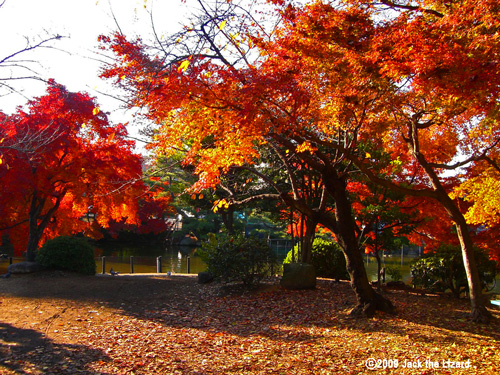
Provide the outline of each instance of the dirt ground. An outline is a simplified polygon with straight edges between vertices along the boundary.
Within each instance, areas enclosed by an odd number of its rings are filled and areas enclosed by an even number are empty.
[[[91,277],[49,272],[29,275],[13,275],[8,279],[0,279],[0,374],[270,374],[395,373],[400,374],[461,373],[500,374],[500,313],[492,308],[495,319],[490,325],[476,325],[467,320],[468,302],[444,297],[420,296],[400,291],[387,292],[399,311],[396,316],[379,315],[371,319],[352,319],[347,314],[356,301],[348,284],[321,279],[314,291],[287,291],[280,288],[277,280],[271,280],[260,291],[244,292],[215,284],[199,285],[194,275],[98,275]],[[370,359],[380,360],[378,370],[371,371]],[[470,365],[467,369],[453,368],[459,365]]]

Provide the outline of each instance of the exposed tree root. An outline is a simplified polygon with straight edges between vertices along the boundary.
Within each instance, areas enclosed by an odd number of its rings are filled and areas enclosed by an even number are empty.
[[[476,307],[472,309],[471,316],[472,321],[476,323],[482,323],[486,324],[489,323],[492,318],[492,316],[490,312],[483,306],[479,306],[481,307]]]
[[[373,317],[377,311],[381,311],[390,314],[395,314],[396,312],[395,308],[391,301],[384,297],[378,293],[374,292],[372,300],[358,303],[358,304],[350,313],[351,316],[356,316]]]

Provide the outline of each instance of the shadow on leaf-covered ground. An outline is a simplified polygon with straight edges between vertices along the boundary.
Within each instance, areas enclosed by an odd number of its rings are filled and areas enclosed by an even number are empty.
[[[394,303],[398,311],[396,317],[381,314],[369,319],[351,319],[348,313],[355,303],[355,297],[348,283],[319,280],[316,290],[288,291],[280,288],[277,279],[272,279],[259,289],[251,291],[228,285],[222,286],[215,284],[199,285],[193,275],[131,275],[86,277],[69,274],[63,276],[48,272],[36,275],[14,276],[0,282],[0,305],[3,321],[15,331],[26,326],[26,321],[35,324],[25,333],[39,343],[49,343],[53,349],[47,363],[64,365],[66,357],[88,348],[96,351],[88,359],[87,373],[124,373],[131,371],[142,373],[255,373],[264,369],[268,372],[286,372],[291,364],[296,373],[336,373],[341,367],[345,372],[362,373],[367,370],[362,364],[368,357],[417,358],[425,357],[433,360],[474,358],[476,367],[491,370],[500,362],[494,348],[500,344],[500,328],[497,320],[488,325],[476,325],[467,320],[469,301],[430,296],[420,296],[404,291],[391,291],[386,294]],[[28,346],[19,345],[23,360],[29,362]]]

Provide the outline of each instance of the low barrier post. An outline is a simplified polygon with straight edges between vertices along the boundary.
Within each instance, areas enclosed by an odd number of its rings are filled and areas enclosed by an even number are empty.
[[[162,258],[163,257],[159,256],[157,258],[157,273],[161,273],[162,271]]]

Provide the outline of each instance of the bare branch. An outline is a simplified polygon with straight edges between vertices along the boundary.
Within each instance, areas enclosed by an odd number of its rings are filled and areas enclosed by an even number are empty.
[[[64,38],[60,35],[56,35],[56,36],[45,39],[34,45],[28,45],[24,48],[7,56],[0,60],[0,64],[2,64],[16,56],[23,53],[34,50],[35,49],[44,47],[45,49],[45,44],[54,40],[58,40],[62,38]]]
[[[406,4],[400,4],[390,0],[380,0],[382,4],[389,6],[389,7],[397,9],[401,9],[413,11],[419,11],[423,13],[431,14],[439,18],[441,18],[445,16],[441,13],[435,10],[431,9],[423,8],[419,6],[414,6]]]
[[[238,206],[242,206],[255,201],[264,200],[271,200],[269,199],[277,200],[282,198],[281,194],[276,194],[269,193],[265,194],[261,194],[253,196],[240,200],[233,200],[230,202],[232,206],[233,205]]]

